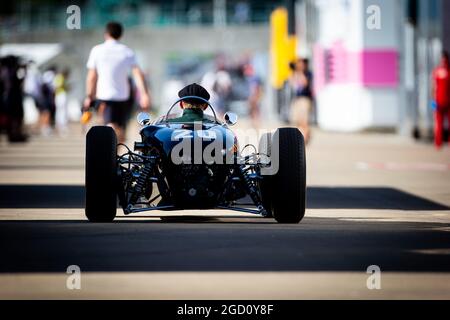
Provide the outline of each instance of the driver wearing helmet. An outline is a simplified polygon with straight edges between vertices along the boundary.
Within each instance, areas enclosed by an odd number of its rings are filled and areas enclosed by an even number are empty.
[[[204,111],[209,105],[203,101],[199,99],[192,98],[188,98],[185,100],[180,101],[180,105],[183,110],[182,116],[177,118],[166,120],[169,122],[209,122],[212,121],[204,117]],[[193,83],[185,87],[178,92],[178,96],[181,98],[191,96],[196,96],[204,99],[208,101],[210,97],[210,95],[207,90],[203,87],[195,83]]]

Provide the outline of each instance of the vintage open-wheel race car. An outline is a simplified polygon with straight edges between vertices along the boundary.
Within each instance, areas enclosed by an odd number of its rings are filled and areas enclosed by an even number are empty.
[[[214,109],[209,102],[199,97],[190,96],[179,99],[169,109],[166,115],[152,122],[147,113],[139,113],[138,118],[141,140],[134,143],[134,150],[122,145],[127,151],[122,154],[117,154],[118,143],[114,130],[108,126],[93,126],[86,135],[85,213],[90,222],[112,222],[116,216],[117,199],[125,214],[154,210],[215,209],[226,209],[258,214],[264,217],[272,217],[280,223],[299,223],[305,215],[306,191],[306,165],[304,137],[297,128],[280,128],[272,133],[266,133],[261,136],[258,149],[253,145],[254,152],[244,156],[240,150],[237,137],[229,127],[237,123],[237,116],[232,113],[225,113],[223,122],[219,120]],[[197,98],[207,103],[213,115],[204,117],[204,121],[192,123],[188,122],[177,122],[171,115],[171,110],[181,101],[189,98]]]

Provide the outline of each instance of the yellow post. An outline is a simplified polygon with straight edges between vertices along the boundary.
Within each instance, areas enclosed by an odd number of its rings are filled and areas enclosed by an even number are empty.
[[[296,59],[296,53],[297,41],[295,35],[288,36],[288,11],[284,8],[280,7],[273,11],[270,18],[271,32],[270,55],[271,53],[271,84],[276,89],[281,89],[286,80],[290,77],[291,71],[289,68],[289,63]]]

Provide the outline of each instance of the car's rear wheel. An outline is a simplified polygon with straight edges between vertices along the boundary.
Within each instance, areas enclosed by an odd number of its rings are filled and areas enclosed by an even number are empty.
[[[274,134],[272,139],[271,152],[272,163],[274,161],[274,157],[278,157],[279,164],[277,172],[271,178],[273,215],[277,222],[282,223],[299,223],[304,218],[306,202],[306,162],[304,137],[298,129],[294,128],[280,128]],[[278,143],[278,148],[274,145]]]
[[[116,215],[117,199],[117,162],[116,158],[117,138],[115,132],[111,127],[103,126],[95,126],[90,129],[86,137],[86,158],[85,189],[86,193],[85,214],[89,221],[94,222],[109,222],[113,221]]]

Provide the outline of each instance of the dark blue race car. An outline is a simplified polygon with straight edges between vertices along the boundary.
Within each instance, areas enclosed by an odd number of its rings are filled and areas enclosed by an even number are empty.
[[[241,151],[236,136],[229,127],[237,123],[237,116],[232,113],[226,113],[222,122],[218,119],[212,106],[205,100],[213,114],[200,122],[184,122],[173,117],[171,110],[181,101],[192,97],[184,97],[174,103],[165,116],[151,122],[149,114],[142,113],[138,115],[138,121],[142,127],[140,131],[141,140],[134,143],[133,151],[123,144],[127,151],[117,156],[117,140],[114,130],[107,126],[95,126],[90,129],[86,138],[86,200],[85,213],[90,222],[112,222],[116,216],[117,198],[125,214],[154,210],[213,209],[226,209],[258,214],[264,217],[272,217],[280,223],[299,223],[304,216],[306,197],[306,164],[304,138],[297,128],[281,128],[272,133],[266,133],[261,137],[258,150],[254,145],[246,145]],[[243,150],[251,147],[255,150],[251,154],[243,155]]]

